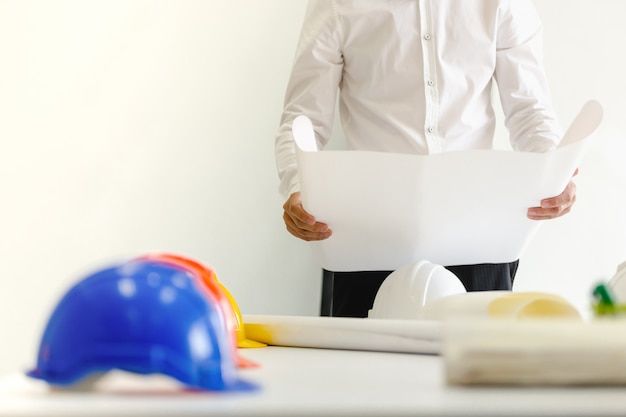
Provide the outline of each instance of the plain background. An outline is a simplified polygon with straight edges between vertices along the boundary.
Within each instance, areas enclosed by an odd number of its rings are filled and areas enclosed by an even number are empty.
[[[313,261],[306,243],[293,239],[284,229],[273,154],[273,142],[306,0],[142,0],[13,0],[0,2],[0,342],[0,374],[23,370],[33,365],[41,333],[51,310],[70,285],[85,274],[116,261],[154,251],[168,251],[187,255],[214,267],[222,281],[233,294],[244,314],[318,315],[321,271]],[[543,224],[522,258],[515,289],[558,293],[587,312],[594,283],[611,278],[618,264],[626,259],[626,163],[626,61],[621,43],[626,39],[626,0],[534,0],[545,25],[546,68],[560,122],[566,127],[587,99],[597,99],[605,106],[605,120],[577,175],[578,201],[571,215]],[[500,126],[496,146],[507,148],[506,133]],[[336,141],[341,147],[341,131],[336,129]]]

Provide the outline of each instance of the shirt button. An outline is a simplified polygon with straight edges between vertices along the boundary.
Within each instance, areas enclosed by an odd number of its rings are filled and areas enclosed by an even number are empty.
[[[432,80],[428,80],[427,83],[429,86],[433,86],[434,85],[434,81]]]
[[[424,37],[424,39],[428,41],[431,40],[431,35],[429,34],[425,34]]]
[[[428,127],[427,131],[430,133],[433,133],[434,132],[434,128],[432,127]]]

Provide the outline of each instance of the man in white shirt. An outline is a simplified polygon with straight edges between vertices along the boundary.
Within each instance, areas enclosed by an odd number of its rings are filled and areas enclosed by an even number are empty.
[[[320,240],[330,237],[332,232],[326,224],[316,221],[313,213],[307,213],[301,205],[291,124],[298,115],[304,114],[312,120],[320,149],[330,140],[336,101],[339,93],[339,110],[348,148],[354,150],[422,154],[492,147],[495,119],[492,103],[492,83],[496,81],[512,148],[518,151],[544,152],[555,148],[562,135],[552,108],[542,61],[541,23],[530,0],[309,0],[285,100],[285,105],[276,139],[276,156],[281,192],[287,199],[283,216],[288,231],[302,240]],[[344,316],[365,316],[379,286],[390,271],[363,272],[336,275],[332,292],[334,310],[326,314]],[[446,267],[457,274],[468,290],[511,289],[518,261],[510,264],[487,264]],[[528,217],[532,219],[551,219],[569,212],[575,200],[575,184],[571,181],[562,194],[542,201],[540,207],[529,208]]]

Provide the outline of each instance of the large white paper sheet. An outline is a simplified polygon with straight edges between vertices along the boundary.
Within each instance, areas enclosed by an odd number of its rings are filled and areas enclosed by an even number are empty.
[[[574,120],[557,149],[547,153],[516,152],[503,150],[477,150],[442,153],[427,156],[363,151],[318,151],[311,121],[305,116],[299,116],[293,123],[303,207],[320,221],[328,223],[334,234],[328,239],[310,243],[315,257],[323,268],[334,271],[393,270],[407,264],[423,260],[445,265],[510,262],[518,259],[542,222],[527,219],[527,208],[538,205],[541,199],[558,195],[563,191],[582,159],[592,137],[602,118],[602,107],[596,101],[589,101]]]

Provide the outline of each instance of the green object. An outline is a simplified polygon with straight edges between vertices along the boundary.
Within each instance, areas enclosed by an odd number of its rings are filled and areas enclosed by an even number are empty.
[[[592,306],[597,316],[616,315],[626,313],[626,304],[617,304],[614,300],[611,289],[605,284],[599,284],[594,289],[593,293],[595,300]]]
[[[604,284],[600,284],[595,287],[595,288],[593,292],[594,296],[602,303],[611,305],[615,304],[610,289]]]

